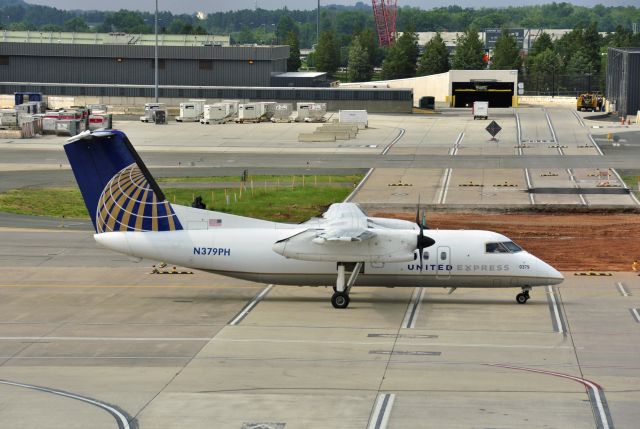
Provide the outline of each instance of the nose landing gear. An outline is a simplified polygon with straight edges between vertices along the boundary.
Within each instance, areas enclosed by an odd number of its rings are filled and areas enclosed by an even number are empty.
[[[530,295],[529,294],[530,288],[526,287],[528,288],[523,288],[523,291],[516,296],[516,302],[520,304],[526,304],[526,302],[530,299]]]

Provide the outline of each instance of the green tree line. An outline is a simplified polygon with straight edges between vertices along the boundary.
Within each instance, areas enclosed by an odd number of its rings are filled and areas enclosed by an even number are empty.
[[[597,31],[612,32],[619,26],[630,29],[633,22],[640,22],[640,8],[631,6],[608,6],[598,5],[591,8],[562,3],[552,3],[544,5],[501,8],[464,8],[457,6],[444,7],[427,10],[402,6],[398,11],[398,30],[402,32],[412,29],[417,32],[432,31],[465,31],[468,27],[485,28],[520,27],[529,28],[574,28],[579,25],[586,26],[592,22],[597,22]],[[277,10],[258,9],[210,13],[203,21],[190,14],[174,14],[164,11],[159,14],[161,32],[182,34],[230,34],[236,43],[282,43],[289,31],[295,30],[301,48],[309,48],[316,43],[316,10],[292,10],[285,8]],[[61,10],[53,7],[27,4],[20,0],[0,0],[0,28],[16,30],[125,32],[130,33],[151,33],[153,29],[153,14],[148,12],[121,10],[116,12],[96,11]],[[321,11],[321,31],[333,31],[338,45],[345,48],[342,55],[346,58],[353,35],[361,32],[366,28],[375,28],[370,3],[359,2],[354,6],[324,6]],[[281,32],[278,27],[283,17],[296,27]]]

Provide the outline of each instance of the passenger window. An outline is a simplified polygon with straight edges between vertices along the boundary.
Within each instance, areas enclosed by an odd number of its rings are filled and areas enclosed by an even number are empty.
[[[440,257],[441,261],[442,259],[443,261],[447,259],[447,252],[441,252]]]
[[[424,252],[423,254],[423,258],[424,260],[428,260],[429,258],[429,252]]]

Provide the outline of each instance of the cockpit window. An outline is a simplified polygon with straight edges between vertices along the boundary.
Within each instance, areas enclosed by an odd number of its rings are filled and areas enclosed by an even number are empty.
[[[501,243],[512,253],[514,253],[522,251],[522,248],[513,242],[510,241],[508,242]]]
[[[486,243],[486,253],[509,253],[509,250],[501,243],[493,242],[495,243]]]
[[[486,253],[514,253],[522,251],[522,250],[519,246],[512,242],[492,242],[490,243],[486,243],[485,249]]]

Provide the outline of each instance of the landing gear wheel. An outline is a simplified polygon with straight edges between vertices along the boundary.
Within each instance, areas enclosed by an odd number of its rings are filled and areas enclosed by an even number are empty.
[[[343,292],[337,292],[332,295],[331,302],[334,308],[341,309],[347,308],[349,304],[350,300],[349,296],[347,293]]]
[[[522,304],[526,304],[529,298],[529,296],[528,292],[523,292],[518,294],[517,293],[516,299],[517,303]]]

